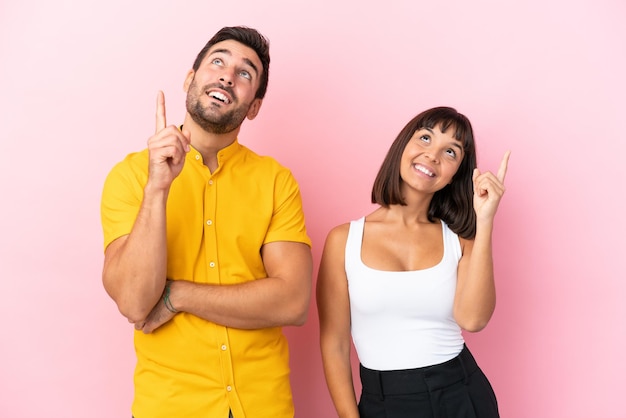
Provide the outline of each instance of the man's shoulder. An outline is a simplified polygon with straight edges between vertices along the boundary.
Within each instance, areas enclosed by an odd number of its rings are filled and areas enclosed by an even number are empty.
[[[143,170],[147,169],[147,164],[149,160],[148,152],[147,148],[142,150],[129,153],[122,159],[116,163],[113,167],[111,171],[129,170],[132,171],[139,170],[143,171]]]
[[[142,164],[148,161],[149,156],[147,147],[144,149],[139,151],[135,151],[128,154],[120,161],[120,163],[135,164]]]
[[[143,183],[146,181],[148,173],[148,163],[149,161],[147,149],[144,150],[130,153],[120,160],[111,168],[106,176],[105,185],[105,190],[112,187],[115,191],[119,188],[121,184],[134,183]]]
[[[276,158],[272,156],[268,155],[263,155],[258,153],[243,145],[241,145],[240,150],[241,156],[244,161],[248,164],[252,163],[264,168],[269,169],[276,171],[283,171],[290,172],[290,170],[287,166],[283,164]]]

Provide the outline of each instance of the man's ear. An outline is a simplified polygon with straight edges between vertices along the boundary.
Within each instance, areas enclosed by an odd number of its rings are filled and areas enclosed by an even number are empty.
[[[260,110],[263,100],[256,97],[250,106],[246,116],[249,120],[253,120],[257,115]]]
[[[195,71],[192,69],[190,69],[187,74],[184,82],[183,89],[184,92],[187,93],[190,86],[193,80],[195,75]]]

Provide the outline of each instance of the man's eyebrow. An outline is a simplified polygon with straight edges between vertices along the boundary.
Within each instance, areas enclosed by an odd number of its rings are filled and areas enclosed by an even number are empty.
[[[258,76],[259,73],[258,68],[256,66],[252,61],[247,58],[244,58],[244,60],[254,71]]]
[[[209,55],[212,55],[216,53],[221,53],[229,56],[233,56],[232,55],[231,51],[225,48],[222,48],[211,51]],[[257,75],[259,74],[259,71],[257,67],[250,59],[246,58],[244,58],[244,62],[248,65],[254,70]]]

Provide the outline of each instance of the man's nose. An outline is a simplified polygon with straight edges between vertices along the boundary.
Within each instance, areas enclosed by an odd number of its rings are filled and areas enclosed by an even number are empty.
[[[229,69],[225,69],[221,75],[220,77],[220,81],[227,85],[231,86],[233,85],[234,75],[233,71]]]

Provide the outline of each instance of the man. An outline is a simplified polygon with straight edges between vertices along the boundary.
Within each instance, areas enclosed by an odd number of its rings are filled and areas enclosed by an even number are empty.
[[[101,211],[105,242],[103,285],[124,316],[135,326],[136,367],[135,374],[135,395],[132,410],[134,418],[185,417],[281,418],[295,416],[289,380],[288,347],[281,326],[303,324],[307,317],[311,287],[312,261],[309,238],[306,232],[299,188],[291,173],[271,158],[257,155],[237,141],[243,119],[257,117],[267,86],[270,62],[268,41],[253,28],[227,26],[214,35],[198,56],[184,83],[187,111],[182,127],[166,126],[164,93],[157,94],[156,132],[148,141],[148,149],[129,155],[110,172],[104,186]]]

